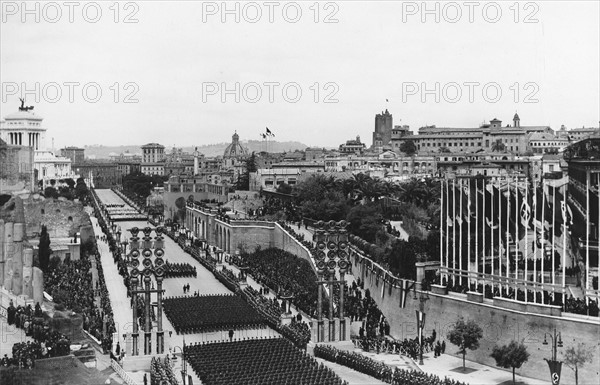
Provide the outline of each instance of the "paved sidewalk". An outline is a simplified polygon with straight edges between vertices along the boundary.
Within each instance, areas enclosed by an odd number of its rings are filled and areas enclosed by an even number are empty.
[[[330,344],[339,349],[356,352],[391,366],[406,370],[416,369],[427,373],[436,375],[441,378],[446,377],[473,385],[487,385],[512,384],[512,371],[476,363],[471,361],[466,360],[467,373],[462,373],[462,358],[455,357],[451,355],[444,354],[437,358],[433,358],[433,352],[424,354],[424,365],[419,365],[407,357],[395,354],[367,352],[362,351],[362,349],[355,348],[351,342],[339,342]],[[546,385],[551,382],[516,375],[517,384],[522,385]],[[476,351],[468,353],[473,355],[482,353]]]
[[[98,240],[97,243],[99,252],[101,256],[101,262],[105,281],[107,286],[119,342],[120,342],[121,348],[125,347],[124,341],[122,335],[132,331],[133,325],[131,306],[131,302],[129,297],[127,297],[127,290],[123,282],[123,278],[119,275],[117,266],[114,262],[108,244],[102,240]],[[100,227],[97,218],[90,216],[95,235],[103,235]]]

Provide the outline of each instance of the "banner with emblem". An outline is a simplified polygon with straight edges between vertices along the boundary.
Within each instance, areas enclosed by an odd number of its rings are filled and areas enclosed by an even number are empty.
[[[550,370],[551,378],[552,385],[559,385],[560,379],[562,362],[561,361],[549,360],[546,359],[547,362]]]

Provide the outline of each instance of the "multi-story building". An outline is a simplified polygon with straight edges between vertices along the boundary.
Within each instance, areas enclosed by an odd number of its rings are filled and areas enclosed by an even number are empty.
[[[109,160],[92,160],[88,159],[80,163],[73,163],[72,167],[78,174],[85,178],[87,183],[91,186],[97,188],[110,188],[116,185],[122,181],[118,166],[118,164]]]
[[[529,136],[535,133],[542,133],[553,134],[551,128],[547,126],[521,126],[519,116],[515,113],[512,125],[503,126],[501,120],[495,119],[478,127],[439,127],[432,125],[419,128],[417,135],[413,135],[408,126],[396,126],[390,130],[390,149],[399,153],[403,142],[410,140],[414,142],[418,152],[425,153],[441,153],[445,152],[458,153],[474,153],[482,151],[505,151],[515,154],[523,154],[530,150],[529,145]],[[383,122],[388,123],[388,114],[384,114],[385,118],[378,114],[376,118],[377,125],[373,136],[382,139],[377,142],[378,146],[373,146],[380,152],[386,149],[385,136],[381,133],[388,128]],[[391,125],[391,114],[389,114],[389,120]]]
[[[481,152],[473,154],[468,153],[460,154],[447,153],[436,155],[437,171],[437,175],[469,175],[473,176],[480,175],[492,177],[503,177],[507,175],[517,175],[523,177],[530,176],[535,177],[531,173],[531,163],[529,157],[523,157],[508,153]]]
[[[84,162],[85,158],[84,154],[85,150],[84,148],[74,147],[70,146],[72,147],[66,147],[61,149],[61,156],[64,157],[68,158],[74,163],[80,163]]]
[[[51,180],[65,179],[70,178],[75,179],[78,177],[71,169],[71,160],[67,158],[56,156],[53,151],[46,148],[45,139],[47,129],[42,126],[43,117],[39,116],[32,112],[33,107],[23,107],[23,104],[18,111],[5,117],[4,121],[0,121],[0,138],[10,146],[20,146],[29,147],[34,153],[33,168],[34,179],[38,180],[38,187],[43,189],[48,185]]]
[[[165,157],[164,151],[165,147],[157,143],[150,143],[142,146],[142,152],[141,173],[149,175],[164,175]]]
[[[34,149],[30,147],[26,146],[8,145],[4,140],[0,139],[0,193],[7,193],[15,191],[33,190],[35,187],[33,167],[34,161]]]
[[[535,154],[556,154],[560,152],[572,142],[566,137],[561,137],[548,132],[535,132],[530,134],[528,141],[529,147],[531,152]]]
[[[568,165],[569,182],[568,187],[568,204],[573,207],[572,234],[578,241],[574,243],[577,260],[585,278],[582,286],[588,290],[593,289],[598,290],[598,268],[600,237],[600,138],[590,138],[576,143],[565,149],[565,159]]]
[[[381,152],[385,146],[389,147],[391,143],[393,124],[393,117],[387,109],[381,113],[375,116],[375,124],[374,131],[372,137],[372,149],[376,151]]]
[[[414,177],[433,176],[436,172],[436,161],[434,155],[402,156],[393,151],[388,150],[371,159],[367,163],[369,174],[375,177],[395,179],[404,179]]]
[[[597,128],[587,128],[583,127],[581,128],[577,128],[566,131],[569,139],[573,142],[581,141],[582,140],[592,138],[600,137],[600,128],[596,127]]]
[[[347,140],[346,143],[340,145],[339,148],[339,152],[343,154],[354,154],[358,155],[362,154],[365,150],[366,149],[366,145],[360,141],[360,136],[357,136],[355,140]]]
[[[310,147],[309,147],[304,150],[305,156],[305,160],[308,161],[321,160],[330,152],[324,148]]]

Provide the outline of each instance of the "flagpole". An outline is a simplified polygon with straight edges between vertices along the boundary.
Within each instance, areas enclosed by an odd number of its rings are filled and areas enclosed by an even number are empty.
[[[452,276],[453,286],[455,286],[456,278],[456,271],[455,273],[456,265],[456,211],[456,201],[455,197],[456,195],[456,175],[453,181],[453,196],[452,194],[453,200],[453,262],[452,266],[453,268],[453,272]]]
[[[482,179],[483,195],[483,216],[482,239],[482,246],[483,250],[482,255],[483,255],[482,262],[482,271],[483,275],[482,275],[484,283],[484,289],[485,287],[486,282],[485,275],[485,238],[486,228],[487,224],[485,218],[486,218],[485,211],[486,206],[485,203],[485,191],[486,193],[485,186],[485,179]],[[477,266],[477,270],[479,274],[479,265],[478,267],[479,256],[477,256],[476,262]],[[477,229],[478,225],[476,228],[476,232],[478,230]]]
[[[533,214],[534,222],[533,258],[534,263],[533,268],[533,277],[534,285],[533,283],[534,302],[537,302],[536,294],[537,292],[537,236],[537,212],[538,208],[537,199],[537,185],[534,178],[533,183],[533,195],[534,193],[533,201],[534,207]]]
[[[494,266],[494,261],[495,257],[494,252],[494,231],[493,222],[495,217],[494,216],[494,187],[492,183],[491,190],[491,220],[490,224],[491,244],[491,250],[490,254],[491,264],[492,286],[492,293],[495,286],[494,284],[495,280],[493,277],[495,275]],[[487,217],[486,220],[487,222]]]
[[[475,202],[476,219],[475,224],[475,273],[476,271],[475,278],[475,292],[476,290],[477,292],[479,275],[478,276],[479,271],[478,266],[478,224],[479,226],[478,219],[478,179],[475,179],[476,188],[475,195],[476,199]]]
[[[546,223],[545,216],[545,211],[546,197],[545,190],[544,181],[542,178],[541,185],[542,203],[541,238],[541,278],[542,300],[542,304],[546,303],[545,302],[544,284],[545,280],[545,271],[544,267],[545,263],[545,221]]]
[[[508,295],[510,285],[509,282],[509,264],[510,266],[509,257],[509,251],[510,249],[509,244],[510,222],[509,224],[510,218],[511,205],[510,198],[511,193],[510,190],[510,179],[507,174],[507,200],[506,223],[506,230],[505,241],[506,251],[505,249],[506,265],[505,272],[507,280],[506,281],[506,294]]]
[[[553,185],[552,211],[553,215],[552,236],[552,243],[551,247],[552,253],[551,259],[552,285],[553,285],[552,290],[552,298],[554,302],[555,296],[555,242],[556,234],[555,236],[556,215],[555,211],[556,195],[556,186],[554,183]]]
[[[519,202],[519,189],[518,191],[519,183],[519,178],[517,175],[515,186],[515,279],[518,280],[518,270],[519,272],[518,264],[519,242],[519,213],[520,209]],[[518,284],[515,280],[515,284],[516,292],[515,297],[517,296],[518,290]]]
[[[526,218],[527,220],[525,224],[525,228],[524,259],[524,285],[525,303],[529,302],[528,301],[528,290],[527,286],[528,278],[527,274],[528,272],[528,230],[530,215],[531,212],[528,200],[528,193],[529,183],[526,177],[525,180],[525,199],[524,204],[525,202],[526,213],[528,209],[529,214]]]
[[[446,245],[446,262],[445,267],[446,275],[445,273],[446,284],[448,284],[448,279],[449,257],[449,215],[448,217],[449,211],[449,187],[448,180],[449,179],[445,178],[446,198],[446,232],[445,237]]]
[[[468,212],[468,217],[467,215],[468,220],[467,225],[468,229],[467,248],[468,246],[467,275],[467,282],[470,291],[471,277],[471,273],[470,275],[471,270],[470,268],[471,264],[470,260],[471,254],[471,203],[470,176],[467,180],[467,188],[468,208],[467,206]]]
[[[476,285],[479,286],[479,259],[478,234],[477,229],[479,226],[479,181],[475,178],[475,188],[477,199],[475,202],[475,265],[475,270],[477,273],[477,280]],[[486,227],[487,225],[485,222],[485,186],[483,192],[483,219],[483,231],[480,233],[483,237],[482,241],[483,247],[483,256],[485,262],[485,225]],[[485,285],[485,274],[484,276],[484,287]],[[484,261],[484,269],[485,267],[485,263]]]
[[[443,251],[443,233],[444,235],[443,228],[443,219],[444,197],[444,191],[442,181],[440,181],[440,235],[440,269],[442,268],[443,264],[443,256],[444,258]],[[442,277],[440,274],[440,282],[441,284],[441,279]]]
[[[567,196],[567,184],[563,184],[563,203],[561,207],[563,222],[563,242],[562,265],[562,296],[563,310],[566,302],[566,255],[567,257],[566,248],[566,244],[567,222],[566,214]]]
[[[600,213],[600,174],[598,174],[598,188],[597,192],[598,198],[598,203],[599,215]],[[600,256],[600,220],[598,223],[597,221],[598,229],[598,252]]]
[[[590,266],[590,260],[589,237],[589,219],[590,201],[589,197],[590,183],[590,174],[587,170],[586,181],[586,222],[585,220],[586,228],[586,282],[584,294],[586,303],[587,306],[589,304],[588,291],[590,288],[589,270]]]
[[[459,224],[459,236],[460,240],[459,247],[459,285],[463,286],[462,285],[463,270],[462,267],[463,254],[462,250],[463,240],[462,234],[463,216],[463,184],[464,181],[461,177],[459,184],[459,219],[460,217]]]

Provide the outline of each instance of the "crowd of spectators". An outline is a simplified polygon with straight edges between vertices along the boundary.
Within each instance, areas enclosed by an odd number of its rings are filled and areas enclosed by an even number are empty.
[[[288,221],[300,221],[302,218],[302,214],[298,205],[291,201],[270,196],[266,196],[263,201],[263,206],[255,210],[252,214],[259,218],[277,216],[283,214]]]
[[[52,259],[49,265],[49,270],[45,277],[44,288],[52,297],[58,309],[66,308],[82,315],[83,319],[83,328],[100,341],[105,348],[110,346],[109,342],[115,329],[112,310],[108,296],[108,291],[105,284],[99,255],[94,245],[90,250],[91,255],[84,252],[79,260],[71,260],[67,257],[62,263],[58,257]],[[92,266],[90,258],[96,258],[96,266],[98,270],[98,280],[94,286],[91,270]],[[96,297],[100,297],[100,306],[94,302]]]
[[[287,339],[277,338],[271,339],[254,339],[239,341],[189,345],[185,349],[186,360],[191,364],[194,371],[203,383],[208,385],[253,384],[269,384],[278,385],[282,384],[341,385],[346,385],[332,370],[326,367],[304,352],[295,348]]]
[[[481,284],[476,285],[473,283],[469,284],[465,278],[461,284],[458,278],[454,280],[450,277],[447,281],[439,276],[432,283],[437,283],[447,287],[448,291],[466,294],[469,291],[477,292],[483,294],[485,298],[491,299],[495,297],[524,301],[526,295],[528,303],[538,303],[548,305],[561,306],[564,312],[599,317],[598,301],[589,298],[588,304],[584,299],[576,298],[571,295],[563,301],[562,293],[553,293],[547,290],[541,291],[525,290],[519,289],[516,290],[512,287],[486,284],[486,285]]]
[[[70,340],[64,335],[56,331],[52,331],[47,320],[44,319],[43,312],[38,302],[33,310],[31,305],[14,307],[13,303],[11,300],[7,312],[7,323],[16,327],[24,330],[26,335],[32,337],[34,341],[23,342],[14,344],[12,348],[12,359],[6,355],[2,358],[2,366],[9,366],[13,365],[28,368],[32,368],[36,359],[54,357],[68,355],[70,352]]]
[[[171,263],[168,260],[163,266],[165,270],[164,278],[183,277],[197,277],[197,272],[195,267],[187,263]]]
[[[162,361],[160,357],[153,357],[151,361],[150,374],[150,385],[178,385],[179,383],[174,372],[173,373],[171,362],[167,355]]]
[[[163,304],[166,315],[178,334],[197,333],[217,330],[263,328],[265,323],[264,318],[239,296],[233,295],[199,295],[197,296],[176,297],[164,298]]]
[[[420,371],[412,370],[406,370],[392,367],[358,353],[341,350],[329,345],[317,345],[314,349],[315,356],[333,362],[343,365],[362,373],[369,375],[389,384],[398,385],[466,385],[465,383],[446,378],[443,379],[437,376]]]
[[[354,346],[368,352],[386,353],[393,354],[399,354],[416,360],[419,356],[420,352],[420,347],[418,337],[411,339],[397,340],[389,336],[382,336],[384,335],[369,337],[360,334],[358,337],[353,337],[352,340]],[[436,340],[436,333],[435,329],[429,337],[423,337],[423,353],[434,351],[444,354],[446,345],[444,341]],[[440,355],[436,353],[436,357]]]
[[[249,267],[249,272],[258,283],[276,289],[278,293],[284,293],[292,295],[294,297],[292,301],[298,308],[307,314],[315,316],[317,308],[317,277],[309,262],[283,250],[274,248],[268,248],[270,249],[258,250],[251,254],[242,254],[239,262]]]

